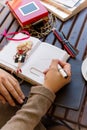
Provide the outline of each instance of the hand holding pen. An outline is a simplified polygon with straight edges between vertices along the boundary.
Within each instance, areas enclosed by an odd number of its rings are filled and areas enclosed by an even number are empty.
[[[61,66],[59,63],[58,66],[57,65],[59,73],[61,74],[63,78],[67,78],[68,76],[66,72]]]
[[[53,91],[54,92],[56,92],[68,83],[70,82],[71,78],[71,68],[70,64],[62,61],[56,60],[52,60],[51,64],[49,68],[45,73],[44,84],[43,85],[47,88]],[[67,78],[64,78],[62,72],[61,74],[60,70],[63,70],[64,73],[65,71],[64,75],[66,72]],[[58,65],[59,65],[63,68],[59,70]]]

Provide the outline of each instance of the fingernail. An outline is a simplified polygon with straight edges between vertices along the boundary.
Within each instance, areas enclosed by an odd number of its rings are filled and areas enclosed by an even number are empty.
[[[24,100],[20,99],[20,103],[23,103],[23,101]]]
[[[22,99],[25,99],[25,95],[22,95]]]
[[[12,103],[12,106],[15,106],[15,103]]]

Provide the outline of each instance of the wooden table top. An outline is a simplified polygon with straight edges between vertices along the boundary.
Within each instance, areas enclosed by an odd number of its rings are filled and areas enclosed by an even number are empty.
[[[60,21],[62,20],[56,19],[56,29],[60,31],[63,31],[64,34],[66,34],[67,39],[71,42],[73,46],[74,46],[78,49],[80,53],[78,54],[76,58],[83,61],[87,55],[87,8],[86,8],[78,14],[73,17],[67,21],[65,22]],[[77,111],[66,108],[60,107],[55,107],[55,108],[52,114],[53,114],[53,116],[59,119],[70,122],[81,125],[82,126],[87,127],[87,95],[85,91],[85,97],[82,102],[79,110]],[[19,30],[20,28],[19,24],[18,23],[9,10],[8,7],[3,7],[5,6],[0,5],[0,33],[1,33],[5,30],[3,29],[7,29],[8,32],[14,32]],[[42,37],[42,41],[44,41],[54,45],[58,47],[60,47],[60,44],[53,34],[54,33],[50,33],[50,34],[43,38]],[[0,36],[0,48],[4,45],[5,45],[7,41],[6,40],[3,36]],[[87,87],[87,83],[85,83],[86,88]]]

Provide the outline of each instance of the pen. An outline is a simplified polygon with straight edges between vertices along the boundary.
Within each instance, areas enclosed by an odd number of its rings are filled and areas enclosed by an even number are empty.
[[[68,44],[65,44],[64,38],[61,32],[58,32],[54,27],[52,30],[54,34],[60,42],[64,47],[64,48],[68,53],[69,55],[70,53],[70,56],[74,57],[74,55],[70,49],[67,45]]]
[[[63,32],[62,33],[58,31],[54,28],[52,30],[54,34],[59,41],[63,46],[66,51],[67,51],[70,56],[74,58],[78,53],[78,50],[69,43],[69,42],[66,38]]]
[[[78,51],[75,47],[72,46],[66,38],[63,32],[62,31],[62,36],[65,42],[68,46],[74,55],[77,55]]]
[[[68,76],[64,69],[58,64],[57,68],[58,66],[58,70],[63,77],[65,78],[69,77]]]

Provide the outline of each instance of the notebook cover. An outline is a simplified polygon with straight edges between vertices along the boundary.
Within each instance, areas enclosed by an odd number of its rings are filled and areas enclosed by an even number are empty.
[[[18,20],[22,27],[23,26],[24,26],[28,24],[29,25],[31,23],[33,23],[47,16],[48,16],[48,12],[46,8],[41,4],[39,0],[11,0],[13,1],[8,1],[7,4],[9,7],[11,11],[16,18]]]
[[[72,77],[71,82],[59,91],[58,91],[56,95],[57,95],[54,103],[55,105],[62,106],[64,107],[73,109],[78,110],[80,106],[81,101],[83,94],[85,85],[85,81],[82,76],[81,71],[81,69],[82,61],[80,61],[76,59],[70,59],[69,62],[71,64],[72,72]]]

